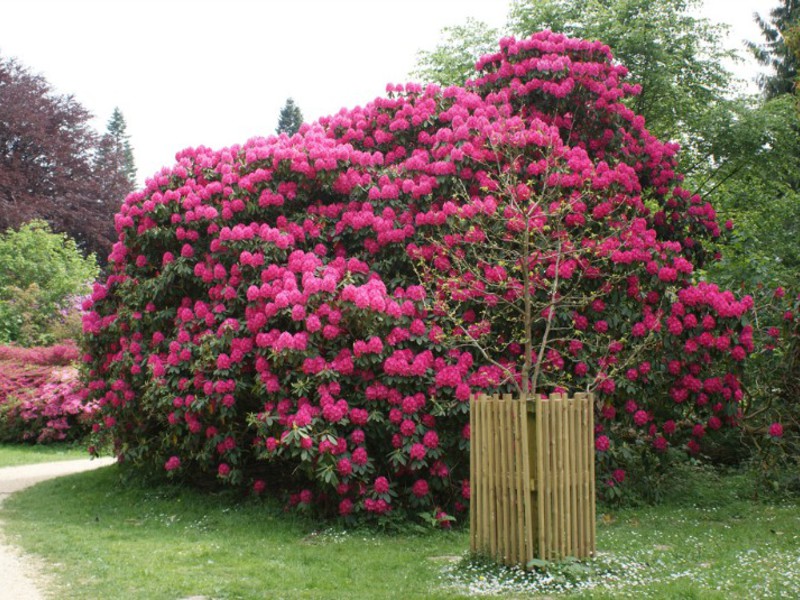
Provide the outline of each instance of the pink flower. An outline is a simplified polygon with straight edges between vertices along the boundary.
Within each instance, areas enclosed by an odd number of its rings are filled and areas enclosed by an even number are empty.
[[[615,481],[620,484],[624,482],[626,475],[626,474],[625,470],[621,469],[617,469],[613,471],[612,476]]]
[[[601,435],[596,438],[595,447],[598,452],[607,452],[610,448],[610,441],[608,437],[604,435]]]
[[[414,460],[420,460],[424,459],[427,453],[427,449],[424,445],[419,443],[412,444],[410,451],[410,457]]]
[[[769,435],[774,438],[778,438],[782,437],[783,433],[783,428],[782,424],[778,422],[773,422],[769,427]]]
[[[362,466],[367,463],[368,457],[366,449],[361,446],[353,451],[352,456],[352,462],[357,465]]]
[[[179,457],[175,456],[171,456],[166,462],[164,466],[165,470],[170,471],[175,470],[179,468],[181,463]]]
[[[639,426],[645,425],[649,420],[649,416],[646,411],[642,410],[637,410],[633,417],[634,423]]]
[[[418,479],[413,485],[412,488],[412,492],[416,497],[420,498],[426,496],[429,492],[429,487],[427,481],[422,479]]]
[[[389,483],[386,477],[380,476],[375,479],[373,487],[375,492],[378,494],[384,494],[388,493],[389,489]]]
[[[225,463],[221,463],[218,467],[218,474],[219,476],[224,478],[228,476],[231,470],[229,465]]]
[[[352,472],[352,466],[350,461],[346,458],[341,458],[337,463],[337,471],[342,477],[349,476]]]
[[[346,516],[351,514],[353,509],[353,504],[352,500],[346,498],[340,501],[338,510],[340,516]]]
[[[668,446],[668,441],[662,436],[657,436],[653,441],[653,446],[657,452],[665,452]]]
[[[427,431],[423,437],[423,444],[428,448],[433,449],[437,448],[439,444],[439,440],[438,435],[435,431]]]

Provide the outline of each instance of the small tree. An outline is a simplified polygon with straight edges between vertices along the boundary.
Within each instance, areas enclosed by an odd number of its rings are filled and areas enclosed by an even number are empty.
[[[561,354],[577,347],[594,357],[595,377],[582,381],[582,387],[589,392],[640,358],[641,350],[654,340],[652,331],[636,340],[637,350],[628,349],[622,361],[614,357],[623,347],[611,331],[600,328],[583,336],[576,328],[576,315],[599,307],[606,295],[625,282],[632,272],[617,268],[611,248],[631,247],[641,251],[637,262],[656,259],[664,250],[645,226],[642,209],[621,193],[621,183],[632,176],[626,165],[615,165],[613,177],[606,168],[596,169],[584,149],[563,144],[558,129],[535,119],[527,123],[518,117],[498,122],[486,147],[471,157],[485,168],[481,191],[472,195],[462,186],[461,203],[442,206],[447,223],[430,229],[429,240],[434,259],[417,262],[422,279],[433,291],[433,312],[445,315],[452,325],[454,341],[478,350],[482,357],[505,374],[497,387],[511,386],[524,397],[545,387],[562,387],[572,383],[572,374],[564,372]]]
[[[94,255],[84,258],[73,240],[63,234],[54,234],[45,221],[32,221],[15,230],[9,230],[0,235],[0,327],[0,342],[18,342],[24,345],[50,343],[49,330],[60,318],[59,310],[68,308],[72,297],[89,291],[88,284],[96,278],[99,272]]]
[[[301,111],[290,96],[286,101],[285,105],[280,111],[278,123],[276,130],[277,134],[285,133],[290,136],[296,134],[303,122],[303,116]]]

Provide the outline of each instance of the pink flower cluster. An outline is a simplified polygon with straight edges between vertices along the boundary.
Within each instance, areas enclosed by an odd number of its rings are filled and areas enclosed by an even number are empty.
[[[88,391],[79,379],[77,370],[69,364],[79,356],[76,347],[71,344],[50,347],[25,349],[11,346],[0,346],[0,441],[45,443],[80,438],[88,433],[95,408],[94,402],[87,402]]]

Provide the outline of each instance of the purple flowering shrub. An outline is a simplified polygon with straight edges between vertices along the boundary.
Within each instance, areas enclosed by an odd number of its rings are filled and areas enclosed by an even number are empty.
[[[656,140],[621,100],[639,90],[621,81],[625,74],[605,46],[544,32],[525,40],[502,39],[500,52],[480,60],[476,80],[466,88],[391,86],[387,97],[302,127],[298,135],[260,138],[224,150],[189,149],[127,199],[115,220],[119,238],[110,256],[111,274],[85,305],[87,387],[100,408],[94,430],[98,443],[110,440],[122,460],[136,467],[191,481],[247,486],[255,492],[287,493],[291,504],[347,516],[375,516],[407,512],[432,515],[445,527],[469,507],[468,402],[471,393],[511,390],[521,379],[520,358],[524,345],[514,313],[499,309],[520,303],[522,286],[515,263],[491,263],[479,253],[488,234],[514,239],[523,221],[538,229],[542,246],[525,258],[537,276],[530,292],[545,301],[557,272],[565,295],[577,289],[588,302],[554,304],[553,314],[533,323],[535,336],[549,320],[555,331],[544,352],[538,391],[597,391],[599,415],[597,437],[602,477],[621,484],[625,461],[614,449],[630,443],[658,455],[671,446],[697,451],[703,435],[738,424],[741,364],[753,349],[752,329],[741,322],[753,302],[691,278],[706,258],[702,241],[721,235],[712,206],[681,188],[673,146]],[[537,190],[547,188],[548,210],[532,220],[515,212]],[[484,353],[458,343],[463,329],[494,342]],[[454,257],[472,257],[479,274],[460,271]],[[456,299],[457,326],[441,300]],[[577,259],[547,250],[557,244]]]

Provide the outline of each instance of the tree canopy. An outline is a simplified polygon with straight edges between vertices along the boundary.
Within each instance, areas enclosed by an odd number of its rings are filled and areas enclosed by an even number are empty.
[[[104,258],[108,253],[115,238],[113,216],[133,186],[123,173],[120,178],[120,166],[125,164],[125,156],[112,160],[119,150],[100,138],[90,125],[91,114],[71,96],[56,93],[44,78],[34,74],[14,59],[0,57],[0,230],[18,226],[33,219],[44,219],[57,231],[68,233],[85,250]]]
[[[468,18],[464,24],[444,27],[442,31],[443,40],[432,50],[420,50],[417,55],[417,64],[411,75],[416,78],[429,82],[435,82],[445,86],[460,85],[475,75],[475,64],[480,57],[494,51],[499,35],[498,31],[479,20]]]
[[[32,345],[50,342],[47,336],[61,309],[66,309],[75,296],[90,292],[89,284],[95,280],[99,273],[94,255],[83,257],[74,241],[64,234],[53,233],[46,221],[35,220],[23,225],[18,229],[10,229],[0,234],[0,341]]]

